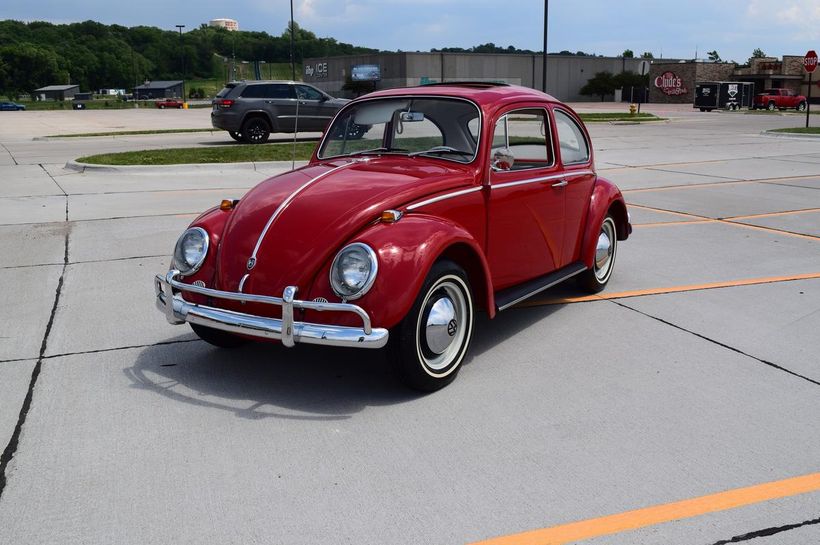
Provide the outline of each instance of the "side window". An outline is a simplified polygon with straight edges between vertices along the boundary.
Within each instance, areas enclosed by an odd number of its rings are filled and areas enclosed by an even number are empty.
[[[241,96],[243,98],[262,98],[265,96],[263,90],[264,85],[249,85],[242,91]]]
[[[561,152],[561,156],[563,164],[583,163],[588,161],[590,157],[589,146],[582,130],[570,116],[558,109],[554,110],[555,120]]]
[[[298,98],[305,100],[320,100],[324,97],[320,92],[313,88],[302,85],[296,86],[297,90]]]
[[[518,170],[549,167],[554,164],[551,142],[551,132],[548,118],[545,110],[539,109],[525,109],[511,112],[501,117],[496,123],[492,143],[492,155],[499,151],[509,153],[513,159],[509,170]]]
[[[263,86],[265,89],[265,98],[278,99],[290,99],[295,98],[294,87],[293,85],[285,84],[268,84]]]

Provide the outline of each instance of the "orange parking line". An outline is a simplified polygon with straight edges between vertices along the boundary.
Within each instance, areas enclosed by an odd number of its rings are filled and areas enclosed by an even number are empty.
[[[689,189],[698,189],[706,187],[733,185],[745,185],[757,183],[761,182],[757,180],[742,180],[732,181],[728,180],[723,182],[714,182],[695,184],[676,185],[656,188],[645,188],[639,189],[623,190],[622,193],[627,194],[647,192],[652,192],[676,190]]]
[[[786,276],[768,277],[728,281],[660,288],[655,288],[598,294],[594,295],[538,300],[519,304],[518,307],[530,307],[596,301],[644,296],[686,292],[713,289],[794,281],[820,278],[820,272]]]
[[[772,500],[820,491],[820,472],[807,475],[740,488],[684,500],[566,524],[491,539],[475,543],[472,545],[559,545],[656,525],[677,520],[686,519]]]
[[[651,207],[644,205],[640,205],[631,203],[627,203],[627,208],[635,208],[647,210],[655,212],[678,216],[685,217],[690,217],[700,219],[714,219],[706,217],[686,213],[673,211]]]
[[[632,226],[636,228],[641,227],[662,227],[669,226],[690,225],[710,223],[718,223],[718,220],[710,220],[707,219],[703,220],[682,221],[674,222],[660,222],[640,224],[632,224]]]
[[[802,214],[805,213],[820,212],[820,208],[813,208],[809,209],[804,209],[780,212],[739,216],[723,218],[724,220],[731,221],[746,219],[752,219],[781,216]]]
[[[720,223],[731,225],[754,230],[762,231],[774,234],[778,234],[807,240],[820,241],[820,237],[808,235],[782,230],[766,227],[754,225],[733,221],[720,220]]]

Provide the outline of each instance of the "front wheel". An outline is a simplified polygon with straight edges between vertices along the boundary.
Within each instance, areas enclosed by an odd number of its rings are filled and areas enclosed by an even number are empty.
[[[236,348],[249,342],[247,339],[224,331],[192,323],[189,324],[196,335],[202,340],[214,346],[222,348]]]
[[[606,286],[612,274],[617,250],[617,233],[615,221],[611,215],[607,215],[602,224],[596,246],[593,267],[578,275],[578,285],[587,292],[596,293],[602,291]]]
[[[801,112],[805,111],[807,106],[806,102],[801,102],[797,105],[796,110]]]
[[[773,102],[769,102],[767,106],[767,110],[770,111],[775,111],[777,108],[775,103]]]
[[[424,283],[411,310],[396,329],[390,357],[400,380],[410,387],[422,391],[431,392],[442,388],[454,380],[466,355],[472,336],[474,315],[472,294],[466,274],[462,268],[450,261],[442,260],[433,266]]]

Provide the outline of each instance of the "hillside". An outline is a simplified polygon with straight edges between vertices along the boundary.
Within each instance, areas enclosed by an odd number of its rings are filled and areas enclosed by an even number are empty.
[[[182,57],[180,51],[180,37],[177,31],[144,26],[127,28],[119,25],[106,25],[92,21],[59,25],[46,22],[25,23],[11,20],[0,21],[0,95],[15,96],[46,85],[71,83],[78,84],[83,91],[105,88],[130,88],[146,80],[181,79],[183,56],[186,80],[224,81],[229,72],[230,60],[236,56],[238,76],[253,78],[253,69],[241,62],[290,63],[288,28],[278,37],[263,32],[229,31],[204,25],[182,35]],[[375,52],[375,50],[338,42],[331,38],[320,38],[295,24],[295,61],[301,65],[302,58]],[[261,73],[266,78],[272,69],[281,77],[281,63],[270,67],[262,64]]]

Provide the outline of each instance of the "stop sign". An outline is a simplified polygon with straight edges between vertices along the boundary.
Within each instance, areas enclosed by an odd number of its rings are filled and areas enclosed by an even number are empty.
[[[809,50],[806,54],[803,62],[805,70],[810,73],[816,69],[818,62],[818,54],[813,50]]]

